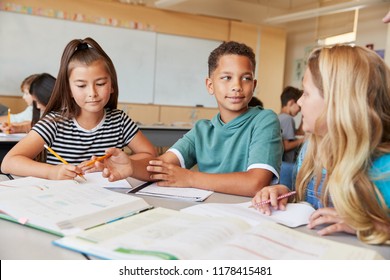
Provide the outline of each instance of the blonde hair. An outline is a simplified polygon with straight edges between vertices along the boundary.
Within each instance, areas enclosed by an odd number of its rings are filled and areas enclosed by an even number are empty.
[[[343,45],[338,45],[330,48],[323,48],[313,51],[308,60],[308,66],[316,86],[322,94],[325,102],[325,108],[322,114],[316,121],[314,133],[310,136],[306,154],[296,180],[298,200],[304,200],[307,186],[310,180],[316,178],[314,188],[318,189],[322,174],[322,169],[326,169],[327,173],[322,189],[321,200],[324,206],[329,206],[331,200],[337,212],[350,226],[356,230],[358,238],[364,242],[374,244],[390,242],[390,231],[383,229],[390,226],[390,211],[378,189],[371,180],[369,173],[373,160],[382,155],[390,152],[390,70],[379,56],[374,52],[366,48]],[[327,126],[327,133],[321,136],[315,132],[325,125]],[[384,173],[383,177],[390,175]]]
[[[32,83],[39,75],[40,74],[33,74],[29,76],[24,79],[21,84],[20,87],[21,92],[23,93],[24,89],[27,88],[30,93],[30,87]]]

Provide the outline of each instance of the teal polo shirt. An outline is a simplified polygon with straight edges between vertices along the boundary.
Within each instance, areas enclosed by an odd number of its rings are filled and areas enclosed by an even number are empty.
[[[259,107],[254,107],[226,124],[221,121],[219,113],[210,120],[199,120],[191,130],[175,143],[169,151],[174,152],[179,159],[183,168],[191,169],[197,163],[199,171],[209,173],[220,173],[243,172],[253,168],[261,168],[271,171],[274,175],[274,182],[278,181],[283,150],[280,125],[277,115],[271,110],[266,110]]]

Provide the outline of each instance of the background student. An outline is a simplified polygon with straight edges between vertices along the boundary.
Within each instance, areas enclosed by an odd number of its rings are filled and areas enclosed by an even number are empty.
[[[322,226],[318,233],[324,235],[342,231],[357,235],[360,240],[373,244],[390,242],[390,87],[390,70],[384,62],[375,52],[365,48],[340,45],[316,50],[310,55],[303,82],[304,93],[297,103],[301,106],[303,129],[310,134],[298,157],[298,172],[296,181],[297,201],[307,201],[317,209],[310,218],[308,228]],[[271,204],[258,206],[262,212],[270,214],[270,208],[284,209],[287,199],[277,200],[277,196],[289,192],[288,188],[282,185],[262,188],[253,199],[254,206],[270,197]]]
[[[38,75],[39,74],[34,74],[25,78],[22,82],[20,87],[21,91],[23,94],[22,96],[27,105],[27,107],[22,112],[15,114],[11,114],[11,123],[17,123],[21,122],[30,121],[32,120],[33,103],[33,99],[30,93],[30,86],[32,82]],[[4,116],[0,116],[0,123],[4,123],[8,121],[8,116],[4,114],[1,114]]]
[[[26,137],[14,146],[4,158],[1,168],[3,173],[10,173],[21,176],[32,176],[50,179],[73,179],[83,171],[87,171],[86,162],[95,156],[101,156],[107,148],[112,147],[122,148],[129,147],[134,154],[132,158],[137,159],[156,156],[155,149],[138,128],[136,124],[122,111],[117,109],[118,93],[118,86],[115,68],[111,60],[97,42],[90,38],[82,40],[78,39],[72,40],[64,49],[57,78],[50,101],[47,105],[43,116]],[[45,143],[70,164],[64,164],[52,154],[48,153],[46,163],[38,162],[33,160],[44,148]]]
[[[286,86],[281,95],[281,106],[282,106],[280,114],[278,116],[280,122],[282,133],[283,144],[284,148],[283,159],[284,162],[294,163],[296,158],[297,153],[297,149],[303,142],[303,138],[297,138],[295,121],[294,118],[299,112],[300,108],[297,102],[303,92],[299,89],[291,86]]]
[[[29,87],[30,92],[28,93],[32,101],[32,109],[31,113],[30,120],[8,124],[4,122],[1,126],[1,129],[10,133],[28,133],[33,125],[37,123],[44,111],[46,106],[48,103],[52,93],[56,79],[51,75],[47,73],[43,73],[34,75],[34,78]]]
[[[280,183],[285,185],[291,188],[293,179],[293,173],[294,165],[297,154],[299,148],[303,142],[303,136],[297,137],[297,131],[294,118],[299,112],[300,108],[297,101],[303,93],[300,89],[290,86],[284,88],[280,98],[282,107],[280,113],[278,116],[281,126],[283,143],[284,151],[282,159],[281,172],[280,179]]]
[[[226,193],[247,196],[252,196],[264,186],[278,180],[280,164],[282,155],[282,145],[280,131],[280,125],[276,114],[272,111],[257,107],[248,108],[248,104],[252,97],[257,82],[254,77],[255,67],[255,55],[250,47],[236,42],[225,42],[211,52],[208,60],[209,76],[206,80],[206,86],[209,94],[214,95],[218,104],[219,112],[212,120],[200,120],[195,125],[184,137],[179,140],[165,153],[156,160],[152,160],[147,168],[151,175],[140,179],[158,180],[158,186],[192,187]],[[112,181],[130,176],[137,177],[145,167],[138,166],[129,160],[124,153],[114,149],[110,149],[106,152],[113,155],[104,162],[106,166],[102,173]],[[196,165],[199,171],[189,169]]]

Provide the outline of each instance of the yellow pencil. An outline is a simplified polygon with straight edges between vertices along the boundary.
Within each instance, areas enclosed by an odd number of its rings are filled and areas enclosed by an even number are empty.
[[[62,163],[67,165],[69,163],[65,160],[59,155],[51,148],[45,144],[44,143],[44,147],[58,159],[62,162]],[[86,181],[86,178],[81,174],[76,174],[80,177]]]
[[[8,108],[8,116],[7,121],[9,127],[11,123],[11,110],[12,109]],[[8,134],[11,132],[8,130],[5,132]]]
[[[112,155],[110,154],[105,154],[105,155],[95,158],[97,159],[92,160],[85,165],[85,166],[89,166],[93,165],[96,161],[101,161],[105,159],[106,158],[110,157]]]

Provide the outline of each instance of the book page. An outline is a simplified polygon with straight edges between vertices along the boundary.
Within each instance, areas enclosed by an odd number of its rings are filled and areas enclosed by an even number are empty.
[[[227,216],[240,218],[253,226],[260,224],[268,220],[271,220],[290,227],[296,227],[307,224],[311,214],[315,211],[313,207],[305,203],[288,203],[285,211],[277,210],[272,212],[271,217],[261,213],[256,209],[251,207],[251,202],[249,201],[244,203],[234,204],[213,203],[201,204],[182,209],[183,212],[190,213],[212,217],[218,217]]]
[[[203,259],[238,259],[242,260],[247,259],[282,260],[305,260],[328,259],[351,260],[362,259],[384,259],[376,251],[364,248],[328,240],[320,236],[313,236],[270,222],[261,224],[225,243],[209,253],[200,257]]]
[[[79,184],[71,180],[55,181],[33,178],[24,178],[0,183],[0,212],[4,213],[14,218],[19,222],[23,224],[32,224],[65,234],[69,234],[74,231],[85,229],[108,222],[112,220],[130,215],[151,207],[141,198],[136,197],[111,191],[91,182],[86,184]]]
[[[179,211],[162,208],[157,208],[115,222],[91,229],[73,236],[66,237],[55,241],[54,244],[70,249],[86,253],[93,256],[105,259],[196,259],[203,255],[208,251],[217,246],[221,241],[229,239],[236,234],[250,228],[245,222],[232,218],[222,219],[210,218],[184,213]]]
[[[214,192],[195,188],[169,187],[160,187],[155,183],[151,184],[151,185],[141,189],[137,194],[144,195],[160,197],[176,199],[187,200],[192,201],[196,201],[200,202],[203,201],[210,196]]]
[[[178,211],[161,208],[157,208],[140,214],[82,232],[76,235],[70,236],[54,241],[55,245],[104,259],[181,259],[185,260],[194,259],[237,259],[241,260],[252,259],[278,260],[327,259],[369,259],[380,258],[376,251],[344,244],[328,240],[322,237],[314,237],[277,224],[273,222],[265,222],[255,227],[251,227],[243,221],[232,217],[216,218],[197,216]]]

